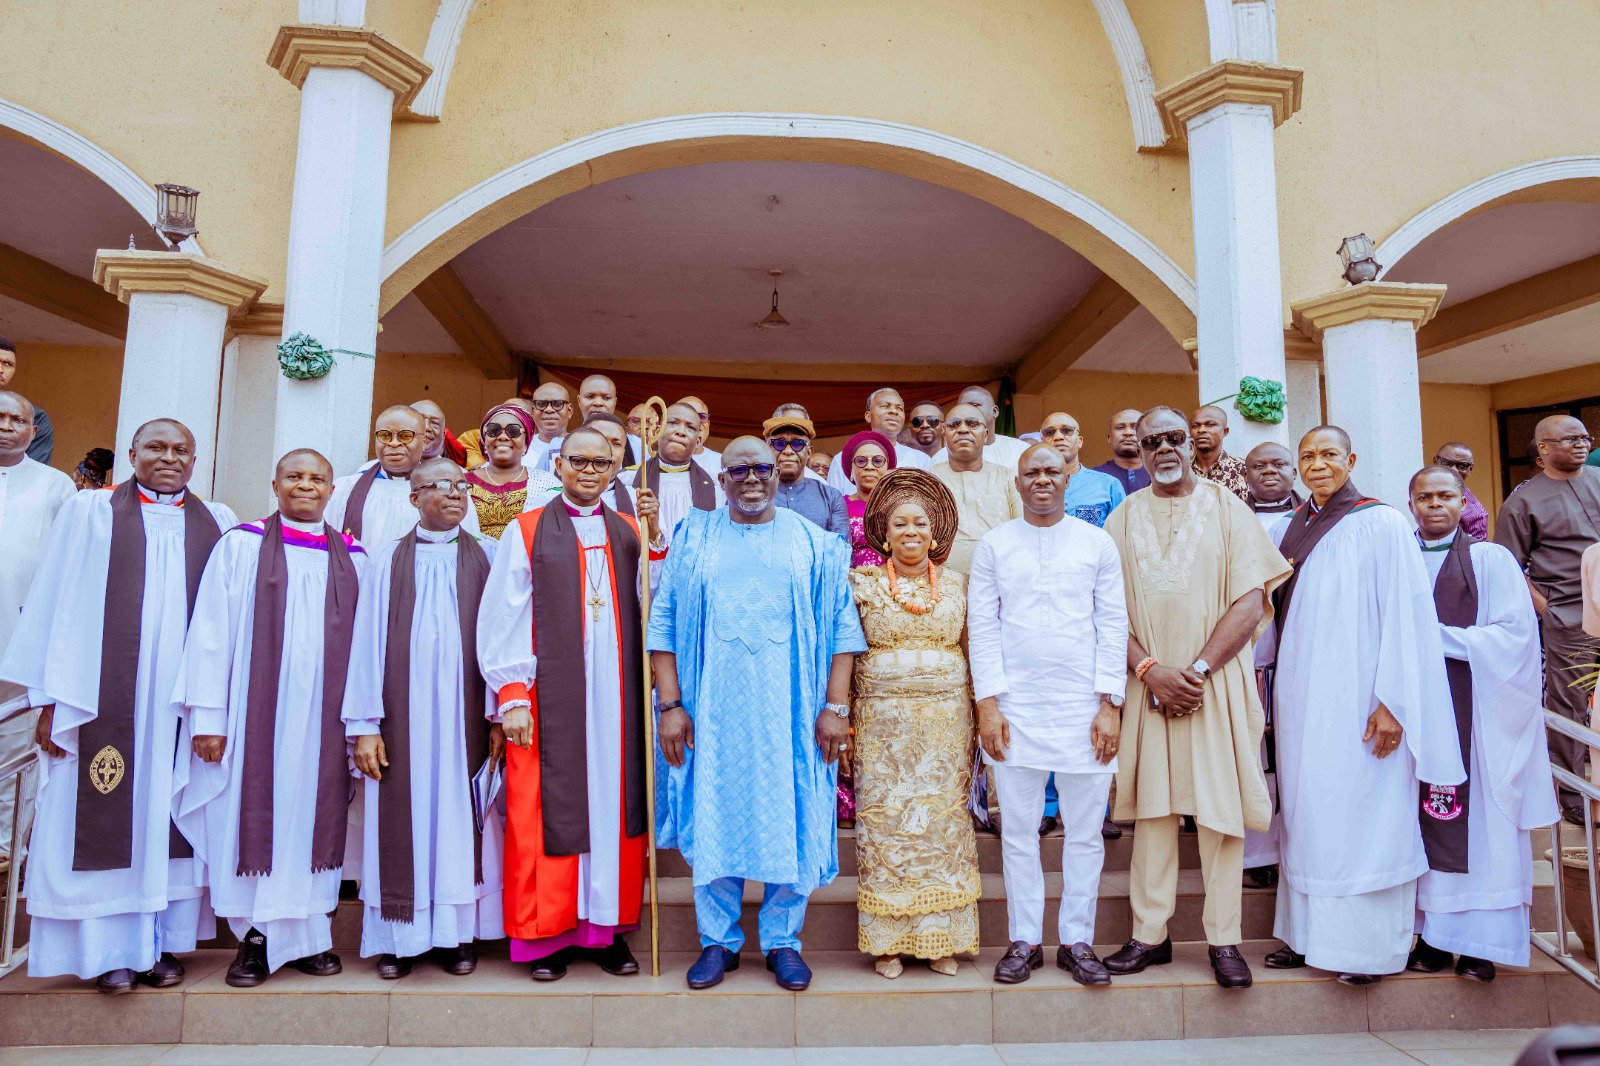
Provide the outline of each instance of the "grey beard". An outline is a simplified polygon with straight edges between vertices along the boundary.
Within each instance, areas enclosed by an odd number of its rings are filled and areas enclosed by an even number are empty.
[[[757,516],[765,512],[771,504],[771,501],[764,501],[758,504],[744,502],[739,499],[729,497],[730,506],[749,516]]]
[[[1168,472],[1156,472],[1152,474],[1153,480],[1162,485],[1170,485],[1181,481],[1184,476],[1184,471],[1181,465]]]

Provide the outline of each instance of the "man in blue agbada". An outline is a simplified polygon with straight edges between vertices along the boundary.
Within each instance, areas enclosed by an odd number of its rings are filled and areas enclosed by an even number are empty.
[[[800,954],[800,933],[809,894],[838,875],[834,813],[837,760],[849,754],[848,694],[854,655],[867,647],[848,585],[849,550],[843,539],[774,504],[777,483],[775,454],[763,440],[743,436],[724,450],[719,480],[729,506],[714,511],[693,512],[676,527],[646,637],[660,698],[659,738],[668,768],[658,812],[658,845],[678,848],[693,869],[694,899],[703,952],[686,976],[691,989],[709,988],[739,964],[741,903],[746,878],[765,885],[758,923],[761,949],[780,987],[806,989],[812,976]]]

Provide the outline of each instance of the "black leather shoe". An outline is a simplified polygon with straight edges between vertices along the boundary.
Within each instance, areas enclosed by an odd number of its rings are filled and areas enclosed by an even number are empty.
[[[400,957],[393,954],[382,954],[377,964],[377,975],[384,980],[396,980],[406,976],[412,971],[414,960],[408,957]]]
[[[137,972],[129,968],[120,968],[101,974],[96,981],[96,987],[99,992],[110,995],[116,995],[131,992],[137,985],[139,976]]]
[[[1119,950],[1106,958],[1104,962],[1106,969],[1115,974],[1131,974],[1141,972],[1149,966],[1168,964],[1172,962],[1172,944],[1169,936],[1161,943],[1154,946],[1132,938]]]
[[[530,976],[535,981],[548,982],[560,980],[567,975],[571,954],[570,949],[563,949],[531,963]]]
[[[1286,945],[1266,955],[1264,962],[1267,967],[1273,969],[1293,969],[1302,968],[1307,965],[1306,958]]]
[[[740,961],[738,952],[730,952],[720,946],[712,945],[703,949],[697,960],[688,970],[686,976],[688,987],[697,990],[713,987],[722,982],[724,974],[738,969]]]
[[[1425,973],[1438,973],[1451,964],[1454,958],[1451,953],[1428,944],[1420,935],[1408,957],[1406,971]]]
[[[1180,833],[1193,835],[1197,833],[1197,825],[1193,815],[1182,815],[1180,818]]]
[[[1496,969],[1493,961],[1462,955],[1456,961],[1455,971],[1458,976],[1479,982],[1486,983],[1494,980],[1496,975]]]
[[[1109,818],[1104,819],[1101,832],[1103,839],[1112,840],[1120,839],[1123,834],[1122,828]]]
[[[1271,888],[1277,885],[1279,878],[1279,868],[1277,864],[1273,864],[1264,866],[1245,869],[1244,885],[1248,887],[1263,888]]]
[[[1253,976],[1247,963],[1243,958],[1235,944],[1227,946],[1208,946],[1208,954],[1216,982],[1221,988],[1247,988],[1253,985]]]
[[[266,981],[269,975],[267,960],[265,935],[252,928],[245,935],[238,947],[235,960],[226,972],[225,983],[232,987],[255,987]]]
[[[799,951],[788,947],[775,949],[766,955],[766,968],[775,975],[776,983],[782,988],[792,991],[802,991],[807,990],[812,979],[812,971],[804,961]]]
[[[1065,945],[1058,947],[1056,962],[1058,968],[1068,971],[1078,983],[1088,986],[1110,985],[1111,976],[1103,963],[1095,954],[1091,945],[1080,942],[1069,947]]]
[[[635,975],[641,971],[639,965],[625,941],[619,934],[608,947],[591,952],[591,956],[606,973],[617,976]]]
[[[1040,823],[1038,832],[1041,837],[1046,835],[1056,830],[1059,824],[1057,817],[1049,814],[1043,816]]]
[[[452,948],[436,948],[435,956],[442,969],[451,975],[462,976],[473,973],[478,963],[477,953],[473,944],[469,943]]]
[[[1336,979],[1339,983],[1355,987],[1363,987],[1375,984],[1382,980],[1382,975],[1351,973],[1341,972],[1336,975]]]
[[[185,967],[172,953],[163,952],[150,970],[139,975],[140,982],[154,988],[172,987],[180,983],[185,975]]]
[[[1023,939],[1011,943],[1006,953],[998,962],[994,972],[994,980],[1000,983],[1015,984],[1027,981],[1031,976],[1031,971],[1042,968],[1043,964],[1042,946],[1038,945],[1031,946]]]
[[[1579,803],[1563,804],[1561,810],[1563,820],[1572,825],[1582,827],[1585,823],[1583,806]]]
[[[324,951],[315,955],[291,961],[288,965],[307,975],[319,977],[333,976],[342,972],[342,964],[339,956],[329,951]],[[407,968],[409,971],[409,959]]]

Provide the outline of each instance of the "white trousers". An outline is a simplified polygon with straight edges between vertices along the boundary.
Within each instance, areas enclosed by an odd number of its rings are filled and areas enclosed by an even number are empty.
[[[1037,833],[1045,802],[1045,787],[1051,771],[999,763],[992,766],[1000,803],[1003,867],[1008,909],[1009,940],[1041,944],[1046,886],[1040,856],[1041,839]],[[1069,773],[1055,771],[1062,836],[1063,889],[1058,922],[1060,944],[1093,943],[1098,892],[1104,857],[1102,829],[1113,773]]]

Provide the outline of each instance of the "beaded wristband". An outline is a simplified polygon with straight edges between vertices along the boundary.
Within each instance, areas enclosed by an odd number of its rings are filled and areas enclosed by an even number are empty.
[[[1136,665],[1134,672],[1137,679],[1142,681],[1146,673],[1155,665],[1157,665],[1157,660],[1153,657],[1147,657]]]

